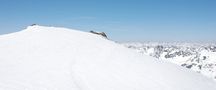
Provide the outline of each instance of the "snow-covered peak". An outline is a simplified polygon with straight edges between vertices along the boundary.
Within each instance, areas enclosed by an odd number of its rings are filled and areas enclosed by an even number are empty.
[[[25,29],[22,31],[35,31],[38,30],[36,31],[43,30],[47,30],[44,28],[55,28],[53,27],[49,27],[37,25],[33,25],[29,26]]]
[[[214,81],[183,68],[167,62],[158,61],[151,57],[139,54],[138,53],[123,46],[91,33],[68,29],[67,28],[36,26],[31,26],[24,30],[16,33],[0,36],[0,90],[216,90],[216,84]]]
[[[47,31],[51,32],[61,30],[62,31],[66,31],[71,30],[69,31],[74,31],[78,32],[78,30],[70,29],[65,28],[61,27],[52,27],[46,26],[36,25],[33,25],[29,26],[25,29],[20,32],[24,31],[27,32],[27,31],[30,32],[38,32],[38,31],[42,32]],[[81,32],[80,30],[79,32]]]

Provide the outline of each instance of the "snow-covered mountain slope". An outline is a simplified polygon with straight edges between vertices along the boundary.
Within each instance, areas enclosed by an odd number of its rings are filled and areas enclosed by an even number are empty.
[[[216,44],[214,43],[154,43],[149,42],[147,43],[122,43],[127,47],[132,48],[143,54],[155,57],[159,59],[168,61],[193,70],[199,73],[203,74],[208,77],[216,80]]]
[[[157,60],[154,58],[140,54],[133,50],[127,48],[121,45],[117,44],[102,37],[94,34],[64,28],[37,26],[31,26],[24,30],[16,33],[14,33],[0,36],[0,90],[216,90],[216,83],[212,80],[189,70],[170,63]]]

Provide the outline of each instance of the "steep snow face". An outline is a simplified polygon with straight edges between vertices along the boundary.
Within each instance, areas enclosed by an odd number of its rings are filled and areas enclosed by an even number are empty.
[[[126,47],[131,48],[132,48],[143,54],[147,55],[152,56],[161,60],[163,60],[171,62],[189,69],[193,70],[206,76],[210,78],[212,78],[216,80],[216,44],[214,43],[172,43],[155,43],[151,42],[149,43],[123,43]]]
[[[0,90],[216,90],[216,83],[213,81],[193,72],[170,63],[159,61],[151,57],[139,54],[134,51],[94,34],[62,28],[38,26],[32,26],[20,32],[0,36]]]

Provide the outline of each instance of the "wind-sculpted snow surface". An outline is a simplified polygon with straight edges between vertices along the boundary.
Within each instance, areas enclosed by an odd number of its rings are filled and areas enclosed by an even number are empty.
[[[179,65],[193,70],[199,73],[203,74],[208,77],[216,80],[216,44],[214,43],[156,43],[151,42],[147,43],[123,43],[126,47],[131,48],[132,48],[143,54],[155,57],[159,59],[169,61]]]
[[[117,44],[102,37],[94,34],[63,28],[36,26],[31,26],[24,30],[19,32],[0,36],[0,90],[216,90],[216,84],[214,81],[194,72],[188,70],[171,63],[156,60],[152,57],[139,54],[135,51],[127,48],[121,45]]]

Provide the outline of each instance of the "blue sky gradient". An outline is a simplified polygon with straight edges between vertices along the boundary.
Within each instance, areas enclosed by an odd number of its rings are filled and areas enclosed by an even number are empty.
[[[194,42],[199,41],[212,42],[216,41],[216,0],[0,0],[0,34],[4,34],[19,31],[25,28],[25,27],[34,23],[41,25],[53,26],[57,26],[70,28],[77,29],[84,31],[88,31],[93,30],[106,32],[111,39],[117,41],[167,41],[165,42],[174,41],[192,41]]]

